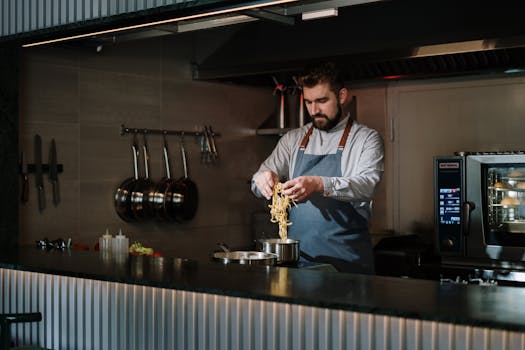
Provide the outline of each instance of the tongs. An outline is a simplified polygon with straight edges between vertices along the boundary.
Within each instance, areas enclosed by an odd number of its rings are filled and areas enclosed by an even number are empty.
[[[214,134],[211,126],[203,126],[201,141],[201,162],[209,163],[215,161],[218,157],[218,155],[214,138]]]

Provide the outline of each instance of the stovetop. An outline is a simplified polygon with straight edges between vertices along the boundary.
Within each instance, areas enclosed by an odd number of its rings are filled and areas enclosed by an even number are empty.
[[[443,283],[470,284],[489,285],[501,285],[510,286],[525,287],[525,271],[505,269],[483,268],[474,268],[470,266],[448,265],[442,265],[439,280]]]

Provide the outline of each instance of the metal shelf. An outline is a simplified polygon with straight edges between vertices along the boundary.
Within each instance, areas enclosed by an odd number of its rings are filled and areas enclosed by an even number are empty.
[[[287,132],[293,129],[291,128],[266,128],[262,129],[256,129],[256,135],[262,135],[260,136],[269,135],[275,135],[282,136]]]

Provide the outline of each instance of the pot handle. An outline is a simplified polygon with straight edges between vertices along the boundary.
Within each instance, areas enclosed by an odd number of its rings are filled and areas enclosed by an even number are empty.
[[[218,245],[224,252],[229,253],[230,251],[230,250],[227,245],[223,242],[219,242],[217,243]]]

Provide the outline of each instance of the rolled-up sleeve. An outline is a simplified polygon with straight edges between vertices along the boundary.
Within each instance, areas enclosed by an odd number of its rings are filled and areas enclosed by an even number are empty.
[[[260,166],[257,172],[252,176],[251,187],[252,192],[258,197],[263,197],[255,184],[255,179],[260,172],[269,170],[275,172],[280,178],[284,177],[288,177],[290,164],[291,155],[293,152],[293,147],[295,143],[295,138],[293,137],[291,131],[279,139],[279,141],[273,151],[268,157]]]

